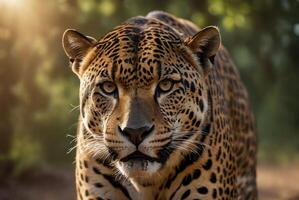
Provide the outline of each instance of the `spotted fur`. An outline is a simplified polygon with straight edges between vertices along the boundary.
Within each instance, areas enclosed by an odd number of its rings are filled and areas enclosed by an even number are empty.
[[[220,37],[217,27],[210,27],[200,30],[192,22],[175,17],[165,12],[155,11],[144,17],[140,16],[129,19],[98,40],[83,35],[73,30],[66,31],[63,38],[63,43],[66,53],[70,59],[73,71],[80,77],[80,113],[77,141],[76,172],[77,198],[81,200],[136,199],[155,199],[159,200],[182,199],[257,199],[256,180],[256,140],[254,119],[248,101],[248,95],[242,83],[238,72],[226,49],[220,43]],[[140,154],[129,157],[138,150]]]

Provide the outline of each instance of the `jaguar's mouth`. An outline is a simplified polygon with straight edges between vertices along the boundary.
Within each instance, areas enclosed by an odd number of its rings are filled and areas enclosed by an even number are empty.
[[[121,162],[142,161],[157,162],[158,162],[160,161],[156,158],[154,158],[140,152],[140,151],[136,151],[134,152],[129,155],[125,157],[120,160]]]

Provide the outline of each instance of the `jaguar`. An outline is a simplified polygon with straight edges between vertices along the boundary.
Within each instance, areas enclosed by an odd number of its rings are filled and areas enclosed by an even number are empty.
[[[199,28],[192,22],[161,11],[154,11],[144,16],[138,16],[129,19],[106,34],[98,40],[84,35],[73,29],[69,29],[64,32],[62,43],[66,54],[69,59],[72,70],[80,80],[80,114],[78,122],[76,153],[76,180],[77,200],[125,200],[130,199],[137,200],[206,199],[237,200],[257,199],[256,174],[256,157],[257,147],[255,121],[249,102],[248,94],[237,69],[228,52],[222,44],[219,29],[215,26]]]

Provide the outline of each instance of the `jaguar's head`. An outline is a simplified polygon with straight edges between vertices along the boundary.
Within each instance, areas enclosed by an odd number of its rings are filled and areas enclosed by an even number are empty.
[[[142,18],[137,22],[123,24],[107,34],[98,41],[90,37],[85,36],[74,30],[67,30],[63,37],[63,44],[66,54],[70,59],[73,71],[80,77],[80,104],[81,118],[84,125],[83,142],[79,145],[92,156],[109,160],[120,173],[127,177],[140,177],[152,179],[159,171],[175,165],[179,162],[180,157],[197,150],[199,140],[202,136],[206,116],[208,112],[208,94],[205,79],[209,70],[212,65],[210,61],[217,51],[220,45],[220,36],[217,27],[208,27],[200,31],[191,38],[182,38],[181,34],[170,27],[156,20],[149,20]]]

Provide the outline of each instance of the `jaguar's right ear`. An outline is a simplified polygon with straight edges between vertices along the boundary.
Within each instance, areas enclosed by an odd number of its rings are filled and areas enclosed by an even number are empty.
[[[211,66],[212,67],[211,63],[213,63],[214,58],[219,49],[221,45],[221,38],[220,33],[218,28],[214,26],[209,26],[201,30],[191,38],[188,38],[185,42],[195,55],[200,59],[205,75],[207,75],[210,70]]]
[[[75,30],[69,29],[67,29],[64,33],[63,35],[62,42],[64,50],[66,54],[69,58],[72,65],[72,68],[73,72],[80,76],[80,66],[83,59],[96,41],[93,37],[85,36]]]

